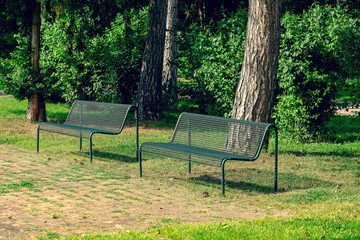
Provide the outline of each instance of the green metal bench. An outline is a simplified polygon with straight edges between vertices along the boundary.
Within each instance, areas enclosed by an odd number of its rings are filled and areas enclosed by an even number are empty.
[[[225,196],[225,176],[224,172],[225,162],[229,160],[252,161],[256,160],[259,156],[267,134],[270,128],[275,129],[275,174],[274,191],[277,192],[277,165],[278,155],[277,151],[278,143],[277,129],[274,124],[244,121],[233,119],[188,113],[182,113],[179,117],[170,143],[149,142],[145,142],[140,145],[139,152],[139,159],[140,177],[142,177],[142,165],[141,152],[148,153],[157,154],[182,160],[187,161],[189,166],[189,173],[191,173],[191,163],[196,163],[219,167],[221,168],[222,181],[222,195]]]
[[[106,103],[76,100],[73,104],[65,122],[62,124],[43,122],[38,125],[37,132],[37,152],[39,152],[39,140],[40,130],[50,132],[77,137],[80,139],[80,151],[82,148],[82,139],[89,139],[90,162],[92,162],[92,138],[94,134],[108,134],[113,135],[120,134],[123,130],[128,113],[132,108],[136,109],[134,105]],[[138,120],[136,116],[136,144],[138,147]]]

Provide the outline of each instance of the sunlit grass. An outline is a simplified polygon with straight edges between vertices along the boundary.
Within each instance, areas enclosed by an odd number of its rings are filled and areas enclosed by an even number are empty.
[[[345,214],[340,214],[336,216],[314,217],[305,216],[297,217],[260,219],[248,221],[243,221],[213,222],[195,225],[187,225],[175,224],[170,226],[157,228],[143,232],[128,232],[116,234],[87,236],[67,238],[68,239],[110,239],[164,239],[199,240],[222,239],[229,239],[233,240],[240,239],[360,239],[360,222],[355,220],[353,216],[349,216]]]

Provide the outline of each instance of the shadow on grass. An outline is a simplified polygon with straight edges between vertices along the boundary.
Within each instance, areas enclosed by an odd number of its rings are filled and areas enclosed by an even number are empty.
[[[333,156],[350,158],[354,158],[358,159],[360,158],[360,154],[349,153],[345,151],[341,152],[307,152],[286,150],[281,152],[283,153],[281,154],[290,154],[294,155],[298,157],[309,156],[316,157],[320,157],[324,156],[326,157]]]
[[[238,182],[231,180],[225,178],[225,192],[227,188],[237,189],[240,190],[257,192],[261,193],[265,193],[269,194],[270,193],[274,193],[274,187],[272,186],[264,186],[259,184],[240,181]],[[196,177],[188,178],[198,184],[207,185],[208,185],[208,183],[219,185],[221,188],[221,177],[218,178],[206,174]]]
[[[360,117],[340,116],[335,116],[330,119],[332,120],[326,125],[326,126],[328,130],[328,141],[332,143],[338,143],[355,142],[359,141],[360,137],[359,131],[360,129]]]
[[[235,170],[225,171],[225,188],[229,188],[251,192],[265,193],[266,194],[274,193],[274,173],[270,171],[261,171],[261,173],[254,172],[253,169],[241,169],[241,174]],[[322,180],[320,179],[297,175],[293,173],[278,173],[278,192],[287,192],[302,189],[309,189],[319,187],[327,187],[337,185],[331,182]],[[196,184],[206,185],[210,185],[214,184],[221,186],[221,175],[217,176],[213,176],[209,173],[198,176],[191,177],[188,179],[192,181]]]
[[[20,117],[24,117],[22,116],[26,115],[26,110],[16,110],[14,109],[10,110],[10,109],[6,111],[10,113],[11,113]]]
[[[68,113],[54,113],[48,112],[47,114],[47,118],[48,122],[54,123],[58,123],[62,124],[66,120]],[[19,110],[14,109],[10,110],[7,110],[7,112],[15,115],[21,117],[26,116],[26,110]]]
[[[131,163],[137,162],[137,160],[136,156],[132,157],[127,155],[118,154],[114,153],[97,151],[93,151],[93,161],[97,159],[103,161],[115,161]],[[89,152],[73,152],[73,154],[79,155],[86,158],[90,159],[89,154]]]

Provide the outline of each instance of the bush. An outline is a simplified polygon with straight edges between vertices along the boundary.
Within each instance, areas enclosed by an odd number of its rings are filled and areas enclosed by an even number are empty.
[[[133,10],[130,14],[131,19],[129,23],[125,21],[124,17],[119,15],[109,29],[106,29],[102,35],[96,35],[91,38],[86,35],[82,30],[87,29],[93,24],[93,20],[79,17],[73,21],[68,19],[59,19],[54,22],[48,22],[43,24],[42,53],[41,63],[42,77],[56,83],[54,84],[61,89],[61,97],[68,102],[77,99],[94,100],[112,102],[124,102],[128,103],[133,100],[134,94],[140,74],[142,53],[145,40],[146,28],[147,24],[146,13],[144,10],[137,11]]]
[[[125,14],[119,15],[109,28],[94,33],[98,19],[92,19],[90,13],[79,16],[63,16],[54,20],[46,19],[42,23],[40,62],[40,77],[34,81],[31,78],[33,67],[30,61],[31,57],[30,38],[16,35],[17,46],[8,59],[0,59],[0,88],[13,95],[19,100],[27,99],[34,92],[41,94],[46,101],[54,102],[65,101],[72,101],[79,99],[129,103],[133,101],[138,80],[140,75],[142,54],[144,45],[147,25],[147,12],[143,9],[129,11],[126,19],[124,18]],[[90,11],[85,7],[83,11]]]
[[[10,55],[9,59],[2,59],[1,63],[2,67],[1,75],[2,73],[4,77],[0,77],[0,89],[4,90],[8,93],[13,95],[17,100],[21,100],[28,99],[33,92],[37,92],[46,99],[51,99],[58,94],[58,89],[55,83],[48,79],[44,80],[41,75],[36,79],[32,80],[33,66],[30,62],[31,56],[30,41],[32,40],[28,37],[24,37],[20,34],[16,34],[15,38],[17,42],[17,45],[15,49]]]
[[[359,75],[359,60],[358,56],[360,41],[359,20],[352,18],[343,8],[327,6],[323,7],[315,5],[308,11],[296,16],[286,13],[282,20],[284,31],[282,35],[278,74],[280,91],[281,91],[275,111],[276,122],[280,129],[293,139],[304,141],[318,140],[326,136],[325,124],[334,113],[334,105],[333,101],[339,89],[348,77]]]
[[[243,58],[246,33],[246,24],[247,18],[246,13],[240,9],[237,13],[229,17],[224,14],[223,19],[207,27],[199,27],[194,24],[190,27],[190,32],[183,32],[180,34],[179,53],[180,57],[179,60],[180,66],[179,72],[180,76],[190,79],[195,79],[199,88],[206,91],[206,97],[203,102],[205,106],[205,111],[209,114],[227,116],[231,115],[236,88],[240,75]]]

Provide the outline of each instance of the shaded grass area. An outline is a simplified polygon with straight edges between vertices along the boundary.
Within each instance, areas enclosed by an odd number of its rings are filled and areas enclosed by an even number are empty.
[[[187,174],[187,163],[150,154],[144,154],[143,170],[144,178],[162,182],[172,182],[175,192],[177,184],[183,186],[200,196],[204,191],[220,201],[238,202],[240,209],[242,201],[257,207],[267,206],[289,212],[293,216],[278,218],[269,218],[245,221],[214,222],[195,225],[182,225],[173,219],[162,219],[160,226],[145,232],[133,232],[110,235],[96,235],[86,236],[81,239],[325,239],[360,239],[360,156],[360,119],[338,116],[329,123],[332,127],[330,142],[303,144],[286,141],[280,136],[279,153],[279,193],[273,194],[274,161],[272,153],[274,146],[273,138],[270,141],[269,152],[263,152],[256,162],[242,162],[228,161],[226,168],[226,198],[221,198],[220,169],[194,164],[191,175]],[[94,135],[94,166],[89,169],[98,180],[109,179],[117,179],[126,180],[138,175],[138,168],[135,152],[135,129],[132,115],[122,134],[115,136]],[[16,145],[20,151],[36,151],[36,124],[26,123],[26,101],[18,102],[9,96],[0,96],[0,144]],[[43,133],[40,139],[40,154],[70,162],[72,161],[88,163],[89,159],[87,142],[83,141],[83,151],[79,151],[79,139],[55,134]],[[168,114],[168,119],[158,122],[142,122],[140,130],[140,142],[149,141],[169,142],[177,118],[176,114]],[[22,172],[24,176],[15,172],[2,177],[16,180],[0,184],[0,194],[19,191],[26,189],[36,193],[40,182],[26,178],[26,172]],[[47,104],[47,112],[50,122],[64,122],[71,106],[62,104]],[[52,172],[53,181],[61,177],[75,182],[82,177],[81,164],[74,164],[71,171]],[[54,232],[49,232],[38,239],[49,239],[62,237]],[[119,192],[114,188],[107,193],[115,195]],[[11,164],[10,160],[3,159],[3,164]],[[68,239],[80,239],[78,236]],[[45,181],[40,185],[46,185]]]

